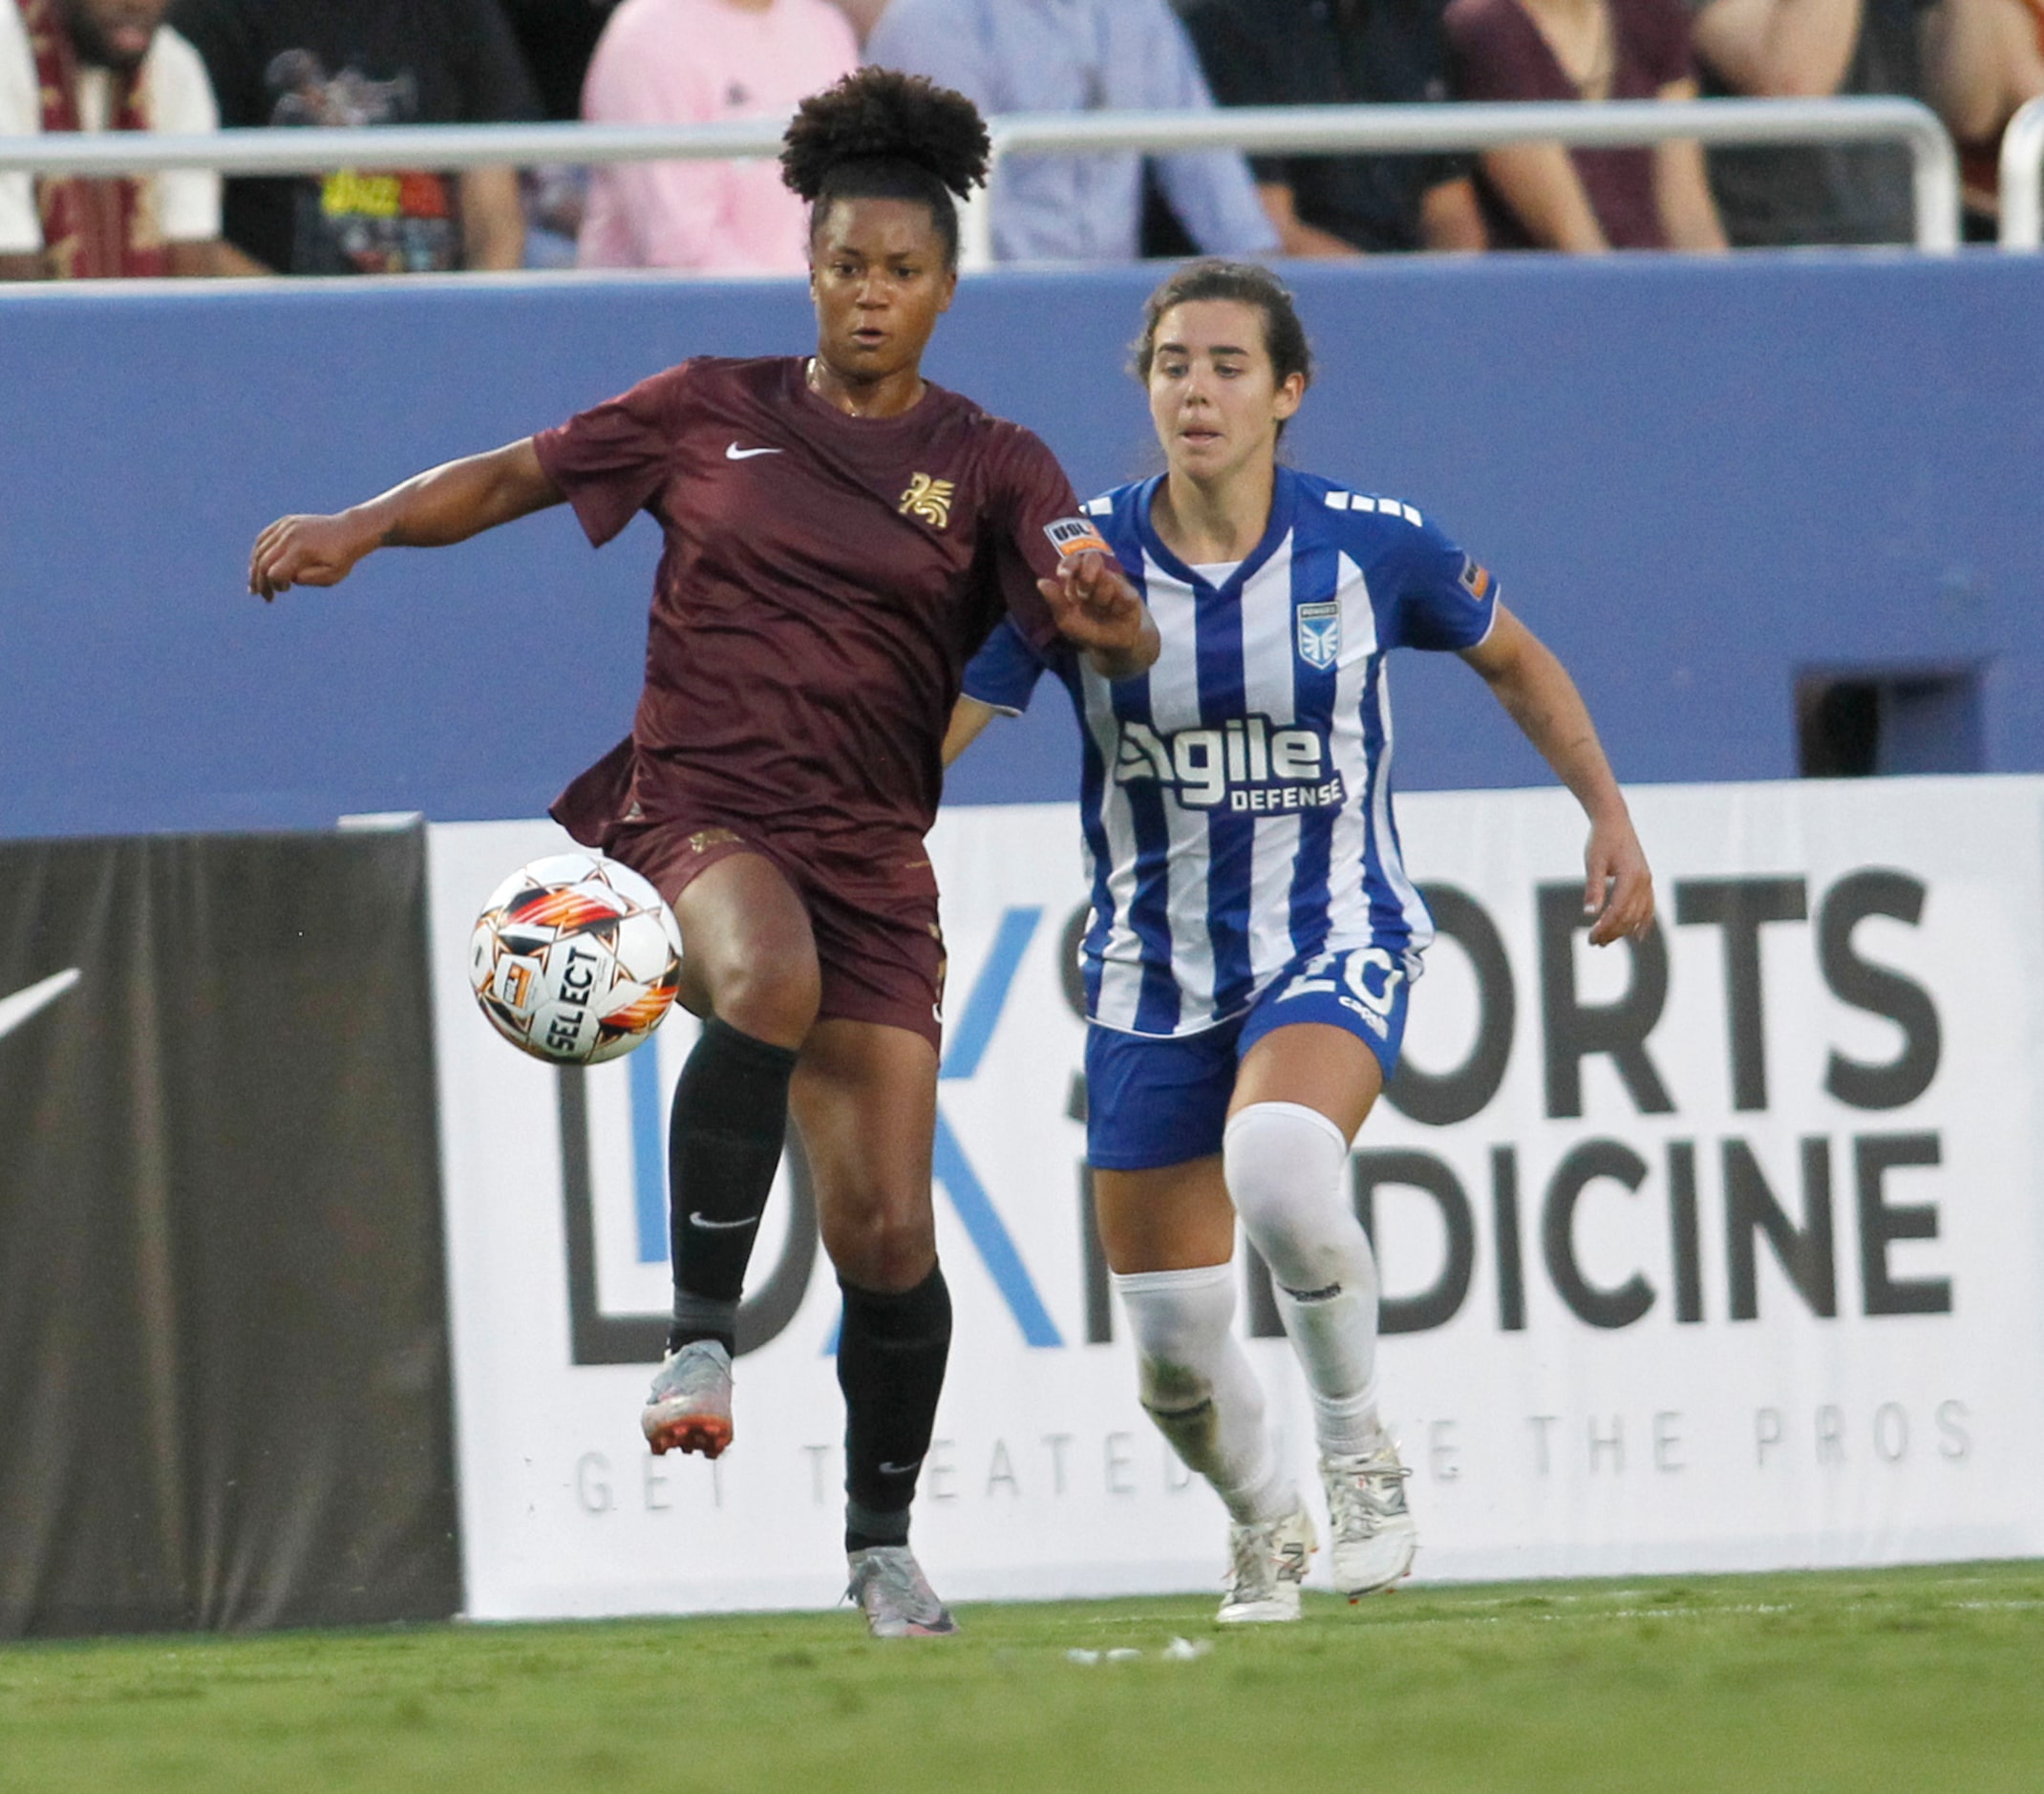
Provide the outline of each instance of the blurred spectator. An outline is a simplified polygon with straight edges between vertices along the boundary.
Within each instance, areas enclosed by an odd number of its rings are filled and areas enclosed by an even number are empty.
[[[1947,0],[1927,21],[1925,49],[1929,97],[1960,145],[1969,239],[1993,241],[1998,229],[2000,139],[2009,120],[2022,104],[2044,94],[2044,0]]]
[[[617,0],[500,0],[533,78],[544,118],[558,122],[579,119],[583,81],[595,48]]]
[[[585,118],[601,123],[695,123],[786,117],[800,100],[858,67],[858,50],[850,23],[826,0],[625,0],[611,16],[589,68],[582,100]],[[593,169],[577,261],[584,267],[655,267],[738,271],[801,272],[808,267],[804,206],[781,182],[777,160],[765,157],[742,162],[631,162]]]
[[[500,0],[537,89],[543,117],[555,123],[580,120],[583,82],[596,45],[617,0]],[[588,170],[579,165],[557,163],[529,166],[520,171],[519,188],[525,227],[523,262],[527,267],[572,267],[586,203]]]
[[[846,16],[862,45],[866,41],[886,5],[887,0],[833,0],[839,9]]]
[[[204,56],[224,124],[240,126],[358,126],[495,122],[534,118],[540,110],[531,80],[497,0],[175,0],[173,20]],[[317,179],[230,180],[225,194],[225,234],[247,255],[269,268],[292,274],[399,273],[519,267],[524,235],[515,169],[491,166],[450,174],[340,170]]]
[[[1695,50],[1705,94],[1804,98],[1839,95],[1894,95],[1926,98],[1923,49],[1927,16],[1943,10],[1923,0],[1690,0]],[[1710,180],[1727,234],[1735,246],[1857,244],[1913,241],[1911,160],[1904,145],[1877,143],[1718,148],[1708,153]]]
[[[1214,104],[1190,42],[1165,0],[891,0],[865,43],[867,61],[933,78],[972,97],[984,113],[1205,109]],[[1141,216],[1143,159],[1133,153],[1006,158],[996,178],[992,220],[995,256],[1002,261],[1137,259]],[[1217,150],[1160,156],[1154,162],[1162,194],[1195,246],[1209,254],[1276,253],[1281,246],[1240,153]]]
[[[1458,97],[1472,100],[1689,100],[1697,96],[1684,0],[1451,0],[1445,16]],[[1600,252],[1610,248],[1722,250],[1726,241],[1711,196],[1700,145],[1685,139],[1650,146],[1571,150],[1555,143],[1515,144],[1484,153],[1479,191],[1491,241],[1498,246]]]
[[[161,23],[170,0],[0,0],[0,137],[112,130],[209,133],[218,128],[215,104],[202,63],[189,44]],[[138,179],[99,180],[0,174],[0,279],[143,276],[228,272],[220,240],[221,182],[214,173],[185,170]]]
[[[1224,105],[1313,105],[1439,101],[1448,98],[1440,0],[1176,0],[1215,96]],[[1322,256],[1372,251],[1481,248],[1484,241],[1466,155],[1252,157],[1258,188],[1288,255]]]
[[[529,268],[565,268],[577,266],[578,243],[586,216],[590,170],[574,164],[549,163],[521,169],[518,189],[524,222],[523,266]]]

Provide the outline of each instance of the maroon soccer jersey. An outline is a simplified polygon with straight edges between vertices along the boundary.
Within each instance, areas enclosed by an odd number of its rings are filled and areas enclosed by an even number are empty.
[[[1078,508],[1063,471],[1036,437],[932,384],[909,412],[884,419],[851,417],[808,389],[802,358],[693,359],[535,438],[541,465],[567,496],[593,545],[605,545],[643,507],[666,533],[650,615],[645,684],[634,725],[628,795],[613,777],[607,788],[651,822],[726,818],[840,839],[879,830],[920,838],[933,819],[941,788],[940,745],[966,663],[1006,609],[1033,644],[1046,645],[1055,630],[1035,584],[1059,559],[1045,527]],[[604,820],[589,812],[606,781],[586,775],[556,811],[579,836]]]

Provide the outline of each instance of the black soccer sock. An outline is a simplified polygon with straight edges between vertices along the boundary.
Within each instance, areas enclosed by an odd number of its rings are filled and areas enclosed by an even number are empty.
[[[697,1339],[714,1338],[733,1351],[736,1312],[758,1225],[782,1154],[786,1131],[788,1090],[797,1053],[755,1038],[712,1016],[677,1080],[672,1103],[669,1149],[671,1222],[675,1294],[670,1351]]]
[[[949,1348],[952,1306],[940,1266],[913,1289],[894,1294],[861,1290],[840,1280],[844,1308],[838,1356],[838,1373],[846,1406],[847,1551],[905,1542],[919,1470],[929,1445]]]

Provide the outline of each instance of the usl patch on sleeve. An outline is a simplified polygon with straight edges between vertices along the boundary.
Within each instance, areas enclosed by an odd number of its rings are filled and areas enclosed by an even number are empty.
[[[1043,526],[1044,532],[1062,559],[1089,551],[1109,555],[1112,551],[1093,522],[1085,517],[1069,517],[1056,520]]]
[[[1473,599],[1480,602],[1488,596],[1491,589],[1492,582],[1489,571],[1465,553],[1458,582]]]

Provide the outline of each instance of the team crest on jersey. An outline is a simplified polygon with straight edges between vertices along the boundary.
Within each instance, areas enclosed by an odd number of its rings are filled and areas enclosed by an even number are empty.
[[[1341,607],[1337,601],[1302,604],[1295,610],[1296,646],[1299,656],[1314,669],[1324,670],[1335,664],[1341,650]]]
[[[1489,593],[1492,582],[1489,571],[1465,553],[1463,559],[1463,566],[1458,581],[1471,597],[1480,603]]]
[[[899,506],[899,513],[916,518],[940,530],[947,527],[950,504],[955,491],[955,482],[919,472],[912,475],[909,486],[902,496]]]

